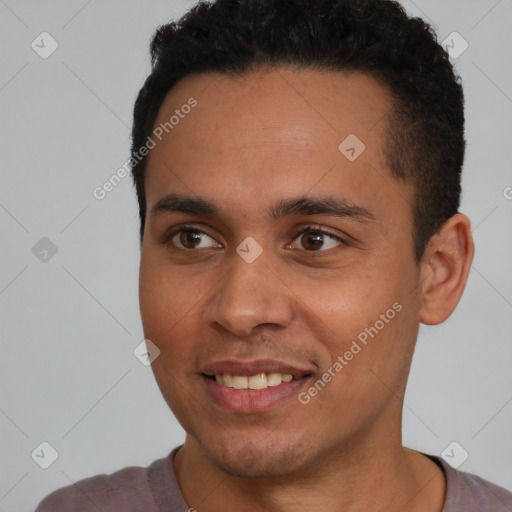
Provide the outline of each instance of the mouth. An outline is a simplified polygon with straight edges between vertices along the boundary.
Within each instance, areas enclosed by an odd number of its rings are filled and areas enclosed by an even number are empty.
[[[233,412],[246,413],[260,412],[273,408],[297,395],[313,376],[313,372],[280,362],[267,360],[262,360],[249,363],[234,361],[227,361],[211,364],[204,368],[202,376],[209,394],[215,404],[225,410]]]

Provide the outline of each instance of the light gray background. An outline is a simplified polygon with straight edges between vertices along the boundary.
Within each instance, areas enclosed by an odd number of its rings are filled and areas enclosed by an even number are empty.
[[[0,0],[0,45],[3,51],[0,69],[1,149],[0,225],[2,244],[0,274],[1,339],[0,422],[1,434],[0,512],[29,512],[50,491],[96,473],[108,473],[128,465],[146,465],[183,441],[183,433],[162,398],[151,373],[132,353],[143,338],[138,310],[137,287],[139,255],[137,205],[129,177],[99,202],[91,192],[111,176],[129,157],[129,131],[134,100],[149,70],[148,40],[157,26],[185,12],[193,1],[91,0],[16,1]],[[409,12],[429,19],[437,29],[440,41],[456,30],[470,46],[455,62],[465,86],[468,148],[465,168],[463,208],[472,220],[477,251],[467,289],[458,309],[444,325],[421,329],[404,406],[404,443],[410,447],[438,455],[454,440],[470,453],[462,467],[512,490],[512,345],[511,341],[512,285],[512,199],[512,179],[509,156],[512,128],[511,32],[512,0],[408,0],[403,2]],[[39,468],[30,454],[44,440],[57,450],[59,457],[47,470]],[[44,60],[31,47],[31,42],[45,30],[60,44],[56,52]],[[58,253],[44,264],[31,251],[40,238],[47,237],[58,247]]]

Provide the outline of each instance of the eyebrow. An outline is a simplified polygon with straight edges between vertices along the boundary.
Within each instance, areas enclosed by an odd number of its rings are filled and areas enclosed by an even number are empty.
[[[303,215],[307,216],[320,215],[326,215],[343,218],[349,218],[361,222],[377,222],[375,217],[368,209],[355,205],[344,199],[329,197],[313,197],[302,196],[280,200],[266,212],[273,221],[285,217]],[[193,215],[220,216],[221,209],[218,204],[200,196],[188,196],[172,193],[160,199],[151,209],[150,215],[154,216],[161,213],[181,213]]]

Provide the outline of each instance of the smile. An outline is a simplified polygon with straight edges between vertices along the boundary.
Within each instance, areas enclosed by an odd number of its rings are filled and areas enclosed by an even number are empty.
[[[272,373],[260,373],[258,374],[249,376],[245,376],[226,374],[216,374],[214,378],[218,384],[230,388],[242,390],[246,389],[255,390],[259,390],[280,385],[284,382],[285,383],[291,382],[293,378],[292,374]]]

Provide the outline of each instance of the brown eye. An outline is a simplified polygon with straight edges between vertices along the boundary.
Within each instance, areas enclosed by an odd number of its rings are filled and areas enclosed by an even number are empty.
[[[202,231],[198,230],[188,229],[183,229],[178,232],[172,237],[172,242],[178,247],[183,249],[190,250],[201,248],[213,247],[216,246],[216,242],[212,238]],[[208,245],[209,241],[213,242]]]
[[[321,248],[324,243],[323,236],[321,233],[315,232],[309,232],[301,235],[301,242],[303,247],[308,250],[317,250]]]
[[[184,247],[188,249],[192,249],[196,247],[200,241],[200,236],[198,232],[192,231],[182,231],[179,235],[179,241]]]
[[[305,250],[309,252],[322,252],[340,245],[345,245],[344,241],[335,235],[320,230],[312,229],[306,229],[299,233],[292,245],[292,247]]]

